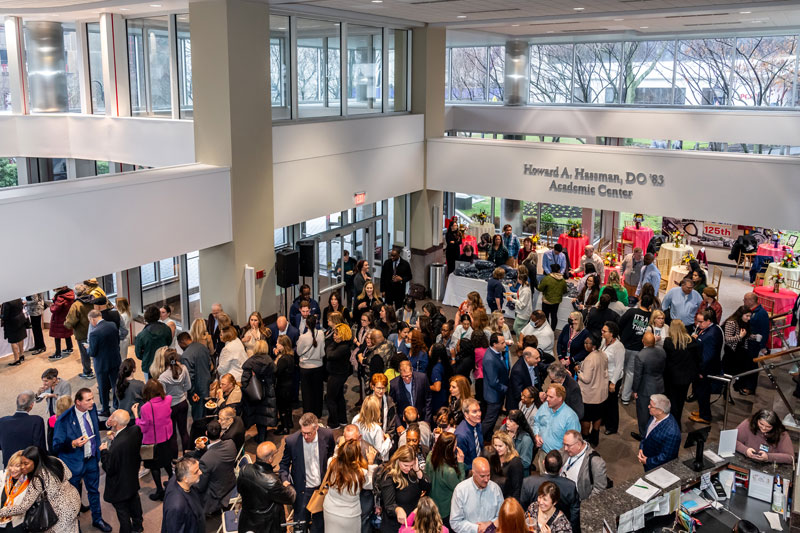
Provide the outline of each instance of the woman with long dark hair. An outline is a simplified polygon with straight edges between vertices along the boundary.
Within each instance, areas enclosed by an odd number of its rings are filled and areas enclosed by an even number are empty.
[[[512,440],[515,448],[522,462],[523,471],[527,472],[531,465],[534,455],[535,448],[533,431],[527,419],[521,410],[517,409],[513,409],[508,412],[505,424],[505,429]]]
[[[336,291],[330,293],[328,304],[323,311],[322,319],[322,323],[326,325],[329,313],[337,312],[342,314],[343,319],[345,323],[350,324],[351,322],[351,316],[350,312],[342,302],[339,295]]]
[[[484,355],[489,346],[489,341],[483,329],[475,329],[472,336],[471,340],[474,347],[474,370],[473,372],[475,384],[475,398],[481,403],[481,413],[486,412],[486,406],[483,395],[483,367],[482,363]]]
[[[504,244],[502,236],[499,234],[495,234],[492,238],[492,243],[489,249],[487,259],[497,267],[505,265],[509,258],[509,253]]]
[[[455,488],[465,477],[464,453],[456,444],[456,436],[451,433],[443,432],[437,439],[431,451],[426,458],[425,473],[431,484],[430,496],[436,504],[442,517],[444,524],[449,527],[450,506],[453,492]]]
[[[6,503],[0,510],[0,518],[24,516],[42,493],[44,492],[58,519],[57,523],[46,533],[75,533],[79,532],[78,516],[81,505],[80,497],[76,489],[69,481],[72,476],[71,472],[61,460],[53,456],[49,456],[45,450],[31,445],[23,451],[19,460],[19,469],[21,476],[26,476],[29,481],[27,487],[22,495],[18,489],[12,503],[8,506],[8,498],[14,495],[14,485],[10,492],[4,492]]]
[[[755,461],[792,464],[794,451],[790,436],[779,418],[773,411],[762,409],[749,418],[742,421],[737,428],[737,436],[736,451]]]
[[[755,355],[752,347],[757,349],[758,342],[750,342],[750,320],[752,316],[751,310],[746,306],[741,306],[723,322],[724,345],[723,368],[725,373],[733,375],[741,373],[756,367],[752,360]],[[751,381],[745,378],[735,383],[733,389],[745,395],[752,393]]]
[[[271,332],[265,325],[260,312],[256,311],[251,313],[248,320],[248,325],[241,330],[241,340],[248,354],[251,354],[257,342],[261,340],[269,341],[271,336]]]
[[[21,364],[24,360],[24,342],[27,335],[26,322],[26,318],[23,311],[24,305],[20,298],[0,304],[0,326],[2,326],[4,337],[11,346],[14,359],[8,366],[15,366]]]
[[[435,412],[441,407],[447,405],[448,393],[448,386],[449,380],[453,373],[450,363],[450,358],[444,345],[438,342],[432,346],[428,355],[428,363],[426,371],[431,391],[431,412]]]
[[[366,282],[372,280],[369,274],[370,268],[368,261],[362,259],[357,262],[353,279],[353,294],[357,297],[363,292]],[[356,317],[354,312],[353,315],[354,321]],[[354,304],[354,311],[355,311],[356,306]]]
[[[458,222],[455,215],[450,221],[445,237],[445,241],[446,245],[445,252],[447,267],[447,272],[449,276],[455,269],[455,263],[459,258],[461,251],[462,236],[459,230]]]
[[[391,334],[397,332],[398,324],[396,314],[393,306],[388,304],[382,304],[378,306],[378,315],[379,319],[376,326],[385,336],[383,337],[388,339]]]
[[[165,393],[171,397],[171,417],[181,440],[182,450],[187,450],[189,445],[189,439],[187,423],[188,409],[187,393],[191,388],[191,383],[189,372],[180,362],[180,357],[176,351],[170,348],[164,354],[166,369],[158,378],[159,382],[164,386]],[[173,451],[175,456],[178,456],[177,446]]]
[[[327,390],[328,422],[328,427],[334,429],[347,424],[347,408],[344,393],[344,385],[353,370],[350,361],[352,333],[350,328],[344,324],[340,324],[334,329],[332,339],[326,342],[326,349],[328,380]]]
[[[423,334],[420,330],[412,330],[410,338],[411,346],[409,354],[409,359],[411,362],[413,370],[419,372],[426,373],[429,364],[428,345],[426,345]],[[426,317],[420,317],[421,320]]]
[[[282,435],[289,435],[293,426],[291,403],[293,376],[295,364],[295,356],[291,341],[287,335],[280,335],[277,340],[274,350],[275,376],[275,385],[276,403],[278,418],[278,429],[276,433]]]
[[[141,402],[141,398],[144,387],[144,382],[133,377],[136,369],[136,363],[134,358],[127,358],[122,361],[115,387],[119,408],[124,409],[133,417],[132,405]]]
[[[412,328],[408,336],[408,341],[411,342],[411,335],[414,331],[421,333],[421,341],[427,350],[428,347],[432,346],[435,341],[436,336],[432,326],[432,321],[430,317],[426,315],[422,315],[418,317],[416,328]],[[410,357],[413,352],[409,352],[409,357]]]
[[[592,274],[586,277],[582,288],[578,294],[577,298],[572,300],[574,308],[578,311],[582,312],[585,318],[590,308],[597,304],[600,292],[600,284],[598,274]]]
[[[243,401],[245,428],[255,424],[257,428],[257,442],[260,443],[267,439],[267,427],[274,427],[277,423],[276,382],[276,367],[269,354],[269,346],[265,340],[258,340],[253,347],[253,355],[247,359],[243,365],[242,381]],[[253,378],[257,380],[262,394],[260,400],[247,394]],[[313,314],[309,318],[317,318]]]
[[[455,356],[453,360],[453,374],[460,375],[465,377],[468,383],[471,382],[471,375],[475,367],[475,352],[470,333],[470,338],[462,338],[457,343]]]

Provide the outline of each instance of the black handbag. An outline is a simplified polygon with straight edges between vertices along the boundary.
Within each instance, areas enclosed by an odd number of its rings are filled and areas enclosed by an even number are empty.
[[[31,507],[26,511],[24,522],[24,527],[26,531],[33,533],[41,533],[51,529],[57,523],[59,519],[50,503],[45,489],[39,495]]]
[[[245,396],[250,402],[257,403],[262,401],[263,397],[263,386],[260,380],[254,372],[253,372],[247,386],[244,391]]]

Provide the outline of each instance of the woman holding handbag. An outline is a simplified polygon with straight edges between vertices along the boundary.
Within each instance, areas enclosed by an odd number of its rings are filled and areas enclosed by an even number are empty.
[[[46,451],[34,446],[30,446],[20,453],[20,474],[31,480],[23,494],[18,491],[11,504],[3,506],[0,510],[0,518],[24,515],[23,526],[27,532],[33,525],[48,526],[47,533],[78,533],[79,529],[78,516],[80,508],[80,497],[74,486],[70,484],[71,472],[61,460],[47,455]]]
[[[243,363],[242,384],[245,428],[255,424],[257,428],[257,443],[265,442],[267,436],[267,427],[273,427],[277,424],[276,387],[275,375],[276,369],[275,364],[269,356],[269,348],[266,340],[257,340],[253,347],[253,355]]]
[[[377,467],[369,460],[362,455],[360,442],[352,439],[346,441],[338,447],[337,455],[330,460],[327,472],[328,491],[323,502],[324,523],[326,530],[347,532],[352,531],[361,531],[361,509],[360,496],[362,491],[371,491],[373,474]],[[374,461],[374,450],[370,450],[371,457]]]
[[[161,477],[161,469],[165,469],[169,479],[172,475],[172,470],[173,449],[170,443],[174,439],[173,424],[171,416],[171,396],[165,394],[164,388],[159,381],[151,378],[146,384],[142,393],[143,405],[134,404],[132,408],[136,423],[140,428],[143,434],[141,455],[144,460],[144,466],[150,470],[157,491],[148,496],[153,501],[163,500],[164,494]]]
[[[422,494],[430,491],[430,483],[420,468],[415,452],[409,445],[400,446],[385,465],[380,478],[380,491],[382,503],[382,510],[381,533],[395,533],[399,531],[401,525],[405,525],[407,517],[416,507]]]

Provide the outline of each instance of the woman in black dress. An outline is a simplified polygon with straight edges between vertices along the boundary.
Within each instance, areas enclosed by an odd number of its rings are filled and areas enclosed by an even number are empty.
[[[9,366],[18,366],[24,359],[24,342],[27,336],[26,325],[26,319],[23,311],[24,307],[22,299],[18,299],[3,303],[0,307],[0,326],[2,326],[5,339],[11,344],[14,360]]]
[[[455,270],[455,263],[458,259],[461,253],[460,246],[462,242],[462,238],[459,229],[456,217],[453,217],[450,222],[445,238],[446,246],[446,259],[448,275]]]
[[[394,533],[399,531],[401,525],[405,524],[407,516],[415,509],[422,494],[430,491],[430,483],[420,468],[415,452],[410,446],[404,445],[399,448],[385,465],[380,474],[381,514],[382,518],[381,527],[381,532],[388,533]]]
[[[292,394],[293,372],[295,365],[295,359],[291,341],[288,336],[282,335],[278,337],[274,350],[275,360],[275,390],[278,418],[278,427],[276,434],[288,435],[293,427],[292,414]]]
[[[243,393],[244,415],[245,427],[255,424],[257,428],[257,443],[265,442],[267,436],[267,427],[275,427],[277,423],[276,386],[276,366],[269,355],[269,348],[266,340],[260,340],[255,343],[252,355],[242,365],[242,373],[241,386]],[[248,394],[250,383],[252,379],[258,380],[262,398],[258,399]],[[285,425],[284,431],[288,430]]]

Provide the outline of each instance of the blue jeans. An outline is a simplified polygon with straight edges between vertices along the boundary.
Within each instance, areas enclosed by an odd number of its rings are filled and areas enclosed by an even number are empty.
[[[89,503],[91,508],[92,521],[95,522],[102,519],[101,504],[99,490],[99,477],[100,473],[99,466],[99,461],[97,457],[91,457],[84,460],[80,471],[73,471],[69,482],[77,489],[79,496],[82,494],[81,483],[82,480],[87,489]]]

